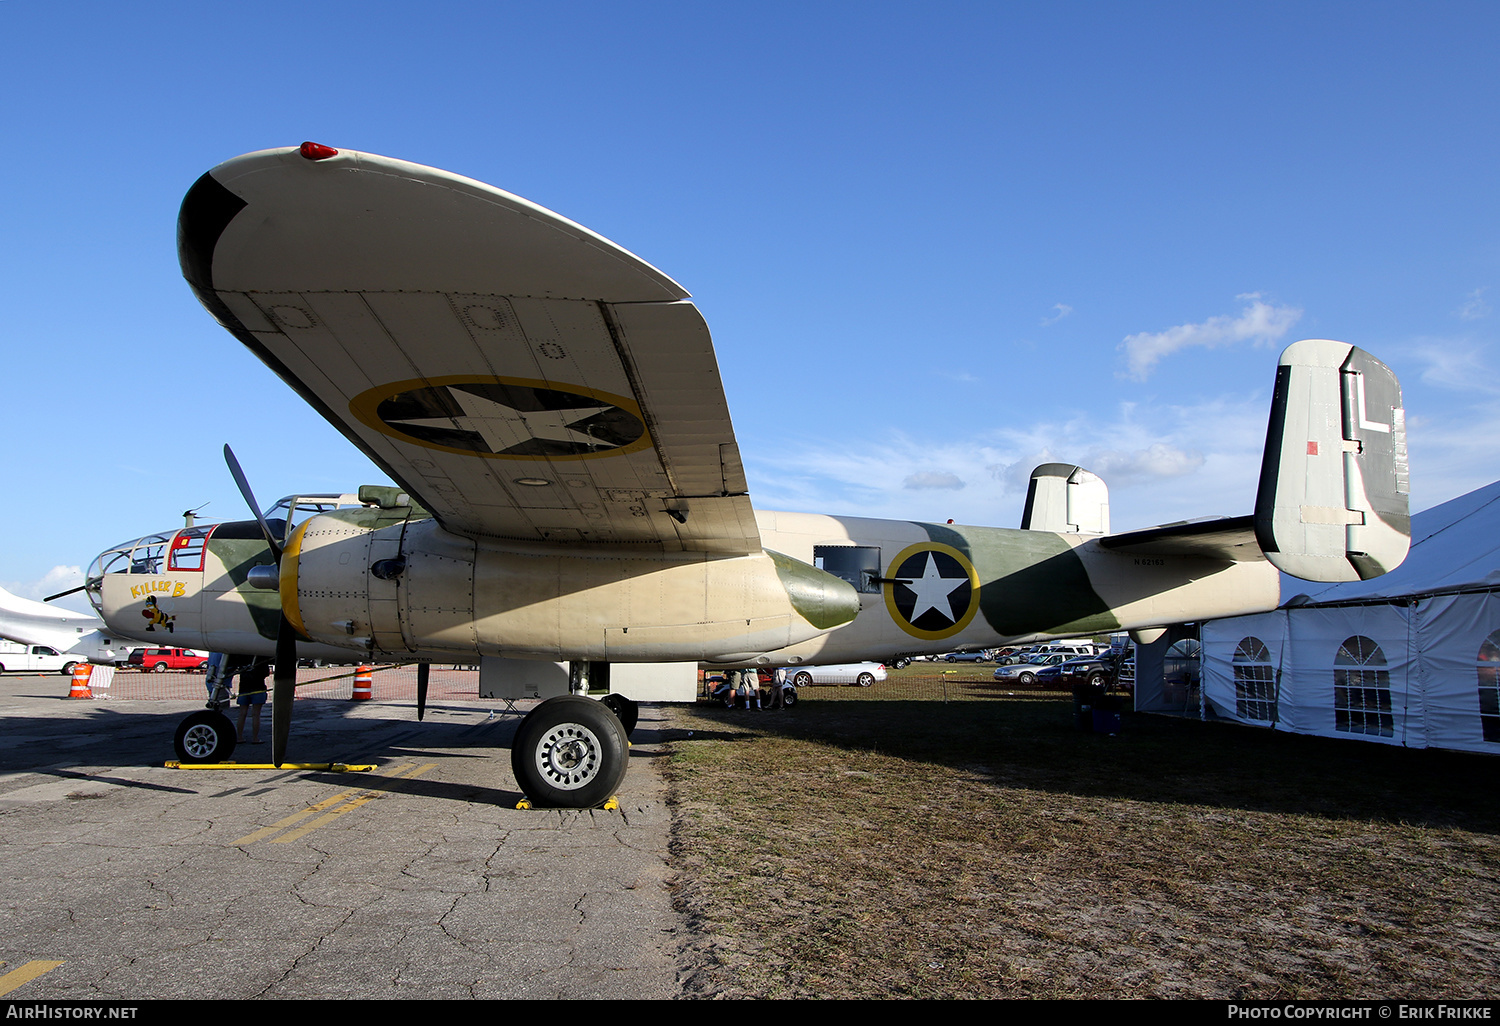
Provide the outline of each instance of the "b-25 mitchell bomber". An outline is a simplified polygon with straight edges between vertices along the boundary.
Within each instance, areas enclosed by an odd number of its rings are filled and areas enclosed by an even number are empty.
[[[104,553],[88,574],[88,594],[114,632],[147,641],[156,618],[169,615],[175,644],[275,658],[273,760],[284,759],[297,652],[344,652],[347,659],[482,661],[481,686],[560,662],[572,668],[561,691],[531,711],[517,732],[512,759],[520,787],[538,803],[593,807],[617,789],[627,762],[624,698],[583,698],[581,681],[695,673],[698,668],[838,663],[1125,630],[1147,640],[1172,623],[1270,610],[1279,603],[1278,569],[1319,582],[1375,577],[1402,562],[1409,538],[1403,404],[1395,375],[1374,357],[1346,343],[1312,339],[1289,346],[1279,362],[1256,510],[1247,516],[1110,534],[1105,485],[1082,468],[1051,463],[1036,469],[1019,530],[754,510],[708,331],[685,289],[654,267],[582,226],[505,191],[431,167],[312,144],[245,154],[211,169],[186,194],[177,233],[185,279],[211,314],[397,483],[360,496],[289,499],[279,516],[154,535]]]

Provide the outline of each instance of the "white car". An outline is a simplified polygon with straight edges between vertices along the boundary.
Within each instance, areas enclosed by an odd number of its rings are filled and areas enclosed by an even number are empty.
[[[854,684],[863,687],[870,687],[874,682],[886,680],[887,672],[884,664],[872,662],[818,666],[799,666],[786,668],[788,680],[798,688],[819,684],[837,685]]]

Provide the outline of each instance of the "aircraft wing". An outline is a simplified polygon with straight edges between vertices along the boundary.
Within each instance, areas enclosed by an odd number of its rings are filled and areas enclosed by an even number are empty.
[[[211,313],[452,532],[558,543],[625,544],[668,550],[726,553],[757,552],[760,543],[709,331],[684,290],[660,271],[586,228],[509,193],[450,173],[385,157],[307,146],[246,154],[213,168],[193,186],[182,204],[177,241],[184,275]]]
[[[66,651],[76,644],[82,636],[97,632],[104,627],[103,621],[94,616],[23,598],[0,588],[0,638],[24,644],[44,644]]]
[[[1240,562],[1262,560],[1266,558],[1256,538],[1255,517],[1250,515],[1166,525],[1108,536],[1097,540],[1101,547],[1126,553],[1147,556],[1191,556],[1215,558]]]

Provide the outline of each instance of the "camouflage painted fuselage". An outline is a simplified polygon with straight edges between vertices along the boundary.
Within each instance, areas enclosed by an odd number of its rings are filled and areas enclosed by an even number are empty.
[[[341,510],[313,517],[294,530],[281,566],[280,593],[248,585],[249,568],[273,561],[253,522],[219,525],[208,534],[201,571],[174,569],[175,539],[168,535],[161,558],[130,562],[136,572],[104,573],[94,594],[110,628],[142,641],[164,642],[163,616],[170,617],[173,644],[270,655],[282,610],[310,644],[300,650],[304,657],[494,656],[729,665],[841,662],[1153,626],[1272,609],[1278,601],[1278,575],[1268,563],[1187,556],[1143,556],[1115,552],[1082,535],[771,512],[757,514],[764,551],[742,556],[537,545],[451,534],[426,515],[370,508]],[[851,552],[859,554],[865,574],[826,572]],[[399,571],[374,574],[377,563]]]
[[[1244,562],[1192,556],[1139,556],[1110,551],[1090,537],[1042,531],[948,525],[762,511],[758,516],[765,546],[811,562],[815,548],[844,545],[879,547],[882,569],[878,591],[861,593],[861,613],[852,623],[824,637],[771,655],[771,662],[830,662],[949,651],[956,649],[1150,627],[1275,608],[1279,597],[1279,574],[1264,560]],[[925,589],[919,577],[929,574]]]

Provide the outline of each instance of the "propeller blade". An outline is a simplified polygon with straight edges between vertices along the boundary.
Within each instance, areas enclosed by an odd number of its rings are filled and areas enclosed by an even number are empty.
[[[275,559],[279,562],[282,552],[281,545],[274,537],[269,525],[261,511],[248,482],[240,466],[229,445],[225,443],[224,452],[226,462],[242,496],[253,513],[259,525]]]
[[[430,663],[423,661],[418,663],[417,670],[417,713],[419,721],[423,720],[425,713],[425,708],[428,690],[430,667]]]
[[[272,763],[279,768],[285,757],[292,716],[292,705],[295,695],[297,660],[297,646],[295,630],[286,616],[282,615],[277,633],[273,680],[272,735]]]
[[[86,584],[43,598],[42,602],[49,602],[86,589]]]

